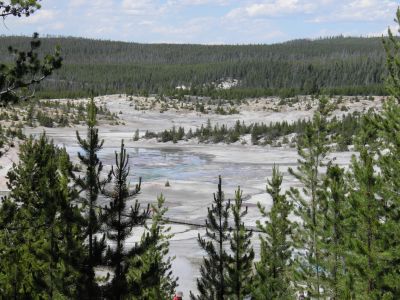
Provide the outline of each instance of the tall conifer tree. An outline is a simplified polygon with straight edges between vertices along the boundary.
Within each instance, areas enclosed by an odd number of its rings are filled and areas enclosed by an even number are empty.
[[[227,260],[227,279],[226,277],[227,290],[230,299],[237,300],[242,300],[250,294],[252,281],[253,277],[252,273],[253,261],[255,255],[251,243],[252,231],[247,231],[242,219],[247,215],[247,207],[243,210],[243,202],[242,191],[239,187],[235,192],[235,201],[231,206],[231,210],[233,218],[233,230],[230,237],[230,248],[231,252]]]
[[[10,194],[3,202],[0,211],[0,220],[1,226],[6,229],[2,233],[3,242],[0,253],[0,287],[1,295],[8,299],[69,299],[77,297],[77,283],[80,276],[79,271],[83,254],[83,235],[80,228],[83,223],[79,208],[72,202],[77,198],[77,193],[71,186],[71,179],[72,165],[65,150],[57,148],[43,134],[37,141],[30,139],[20,147],[20,162],[8,174]]]
[[[271,299],[293,299],[294,292],[292,286],[292,273],[291,269],[292,245],[291,237],[293,226],[289,219],[289,215],[292,211],[292,204],[288,200],[286,194],[281,192],[281,187],[283,178],[278,168],[274,166],[271,180],[268,180],[267,192],[272,196],[272,206],[270,212],[266,212],[265,207],[258,203],[258,207],[263,217],[267,219],[264,224],[257,220],[257,227],[263,234],[259,236],[261,241],[260,252],[261,259],[256,264],[256,276],[252,295],[254,299],[262,300]]]
[[[389,38],[384,40],[385,49],[387,54],[387,61],[389,72],[389,78],[387,84],[387,89],[391,97],[385,104],[381,117],[376,120],[375,124],[377,125],[380,145],[378,164],[382,177],[382,185],[381,197],[385,199],[385,219],[384,228],[387,266],[384,276],[384,286],[386,293],[395,299],[400,297],[400,287],[398,283],[400,280],[400,179],[400,163],[399,159],[400,155],[400,43],[398,38],[400,32],[395,36],[389,28]],[[400,9],[397,9],[395,22],[400,26]]]
[[[387,62],[387,66],[389,71],[389,75],[387,79],[387,89],[391,96],[396,99],[399,104],[400,102],[400,42],[397,35],[396,36],[389,27],[388,32],[388,38],[384,39],[383,40],[384,47],[386,52]],[[400,8],[398,8],[396,14],[395,23],[400,26]],[[398,34],[400,31],[398,28]]]
[[[327,118],[331,109],[327,98],[324,97],[319,100],[319,106],[313,117],[311,124],[307,125],[304,135],[300,138],[298,149],[299,157],[297,171],[289,168],[289,172],[302,183],[303,187],[301,190],[293,188],[290,191],[295,204],[295,214],[301,218],[296,234],[294,236],[296,243],[296,247],[301,250],[296,260],[297,266],[297,281],[302,286],[306,286],[308,296],[318,299],[322,297],[321,292],[323,289],[321,276],[322,276],[320,243],[321,237],[320,233],[321,225],[321,194],[323,178],[321,168],[326,165],[326,158],[329,149],[327,136],[328,128]]]
[[[191,293],[190,296],[192,300],[222,300],[227,299],[226,276],[226,264],[228,255],[225,249],[225,245],[229,238],[229,227],[228,223],[230,202],[225,200],[224,194],[222,190],[222,180],[219,176],[218,191],[214,195],[214,201],[210,208],[208,208],[208,215],[206,221],[206,238],[201,237],[199,233],[198,239],[199,245],[207,254],[207,256],[203,258],[203,263],[200,268],[201,277],[197,279],[197,286],[199,295],[195,296]]]
[[[98,152],[101,151],[104,141],[99,139],[98,130],[96,127],[97,121],[97,108],[92,98],[87,107],[87,139],[82,139],[78,131],[76,133],[78,142],[81,147],[83,153],[78,152],[79,159],[86,169],[84,178],[78,178],[77,183],[80,188],[85,192],[85,196],[82,198],[86,212],[86,219],[87,223],[86,230],[86,235],[88,243],[88,254],[85,263],[85,273],[86,277],[84,285],[81,290],[81,297],[92,299],[98,298],[100,292],[95,280],[94,267],[102,263],[102,256],[106,248],[104,234],[102,239],[98,240],[97,236],[101,229],[101,213],[98,209],[97,199],[101,189],[109,180],[102,180],[100,178],[103,166],[98,156]]]
[[[372,126],[370,120],[364,119],[364,123],[356,143],[356,149],[360,154],[358,158],[353,157],[351,165],[350,197],[351,211],[350,217],[351,239],[351,249],[349,261],[352,272],[356,275],[355,288],[360,297],[364,299],[385,299],[383,286],[384,276],[386,272],[385,254],[386,248],[384,241],[385,205],[385,199],[380,197],[379,193],[382,188],[382,179],[375,168],[376,164],[376,152],[370,141],[376,140],[376,129]]]
[[[351,299],[354,289],[349,283],[352,275],[348,271],[348,240],[350,236],[347,221],[349,210],[349,206],[346,195],[347,191],[346,187],[344,170],[337,165],[330,164],[327,169],[323,187],[323,202],[322,237],[321,246],[323,253],[323,260],[322,264],[325,271],[322,276],[325,283],[326,289],[323,294],[331,299]]]
[[[111,199],[110,207],[106,209],[105,223],[108,240],[114,243],[115,247],[108,247],[106,257],[109,266],[113,268],[114,273],[111,284],[108,287],[106,293],[109,298],[119,300],[127,296],[128,290],[126,278],[126,274],[128,270],[128,260],[130,259],[132,252],[125,249],[124,243],[126,239],[132,232],[133,227],[144,224],[149,215],[149,208],[142,211],[137,199],[134,205],[128,210],[125,203],[139,194],[141,185],[141,179],[132,191],[129,188],[128,177],[131,169],[128,166],[129,158],[122,140],[120,152],[115,154],[115,166],[111,172],[114,182],[112,192],[103,191],[105,195]]]

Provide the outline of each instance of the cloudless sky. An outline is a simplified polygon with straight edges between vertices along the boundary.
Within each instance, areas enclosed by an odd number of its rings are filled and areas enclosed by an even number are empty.
[[[400,1],[392,0],[68,0],[41,0],[42,8],[29,18],[6,18],[4,24],[0,24],[0,34],[8,35],[15,34],[31,35],[35,31],[42,35],[46,34],[129,41],[147,43],[161,43],[241,44],[248,43],[254,44],[279,42],[300,38],[314,38],[339,35],[352,36],[380,36],[387,31],[388,26],[394,26],[393,18]]]

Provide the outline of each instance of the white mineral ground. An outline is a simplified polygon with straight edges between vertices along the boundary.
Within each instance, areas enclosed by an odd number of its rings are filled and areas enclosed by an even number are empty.
[[[277,112],[260,108],[264,106],[271,107],[276,106],[277,99],[260,99],[257,104],[253,101],[248,105],[239,106],[240,114],[233,115],[201,114],[194,112],[169,110],[161,114],[159,110],[137,111],[125,97],[113,95],[95,98],[97,103],[106,104],[110,111],[117,113],[125,125],[112,126],[99,122],[99,135],[105,140],[104,149],[100,155],[107,169],[114,163],[114,153],[119,147],[123,138],[129,152],[132,177],[130,182],[135,183],[139,176],[143,177],[142,190],[138,198],[142,205],[155,202],[157,196],[163,193],[169,210],[167,214],[171,219],[199,224],[204,224],[208,207],[211,203],[217,187],[218,174],[222,176],[225,198],[231,199],[236,188],[240,186],[249,212],[245,220],[246,226],[253,227],[260,216],[257,207],[257,201],[267,207],[271,207],[271,200],[265,190],[266,182],[270,176],[274,164],[279,166],[284,175],[284,188],[299,186],[299,182],[288,174],[287,168],[296,166],[297,154],[295,149],[286,147],[276,148],[259,146],[243,145],[239,142],[231,145],[221,144],[199,144],[195,141],[172,143],[158,143],[154,140],[132,141],[135,130],[139,129],[142,136],[146,130],[155,132],[170,128],[174,125],[194,129],[206,124],[208,118],[214,123],[232,125],[238,120],[243,121],[247,124],[258,122],[266,123],[286,120],[290,122],[303,118],[310,118],[314,109],[308,110],[296,104],[292,107],[284,106]],[[198,233],[204,234],[204,230],[193,226],[181,225],[171,225],[174,236],[170,243],[170,254],[177,257],[173,263],[174,275],[179,277],[179,288],[185,295],[196,290],[196,278],[199,274],[199,267],[203,254],[197,243]],[[77,162],[77,153],[79,149],[76,140],[75,130],[79,130],[84,137],[86,126],[80,125],[73,128],[25,128],[24,133],[38,135],[45,130],[48,137],[52,138],[55,143],[66,147],[72,159]],[[0,159],[0,193],[7,193],[5,174],[11,167],[13,162],[17,162],[18,145]],[[358,102],[344,101],[350,112],[355,110],[362,111],[372,107],[381,108],[382,98],[375,97],[375,101],[362,100]],[[352,154],[351,152],[332,153],[338,164],[346,166]],[[142,232],[138,231],[127,240],[127,248],[139,239]],[[258,234],[253,235],[255,252],[258,253]],[[164,187],[167,179],[171,187]],[[338,110],[334,113],[339,115],[344,113]],[[134,98],[134,102],[145,99]]]

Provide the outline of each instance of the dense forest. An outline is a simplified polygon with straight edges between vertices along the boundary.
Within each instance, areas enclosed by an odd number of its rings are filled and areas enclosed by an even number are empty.
[[[179,93],[209,96],[230,99],[273,95],[290,96],[296,94],[317,94],[321,92],[332,94],[384,94],[383,81],[385,74],[385,55],[381,38],[355,38],[337,37],[314,40],[297,40],[279,44],[267,45],[189,45],[167,44],[142,44],[67,37],[46,37],[41,39],[40,53],[50,53],[57,45],[61,48],[63,60],[63,68],[57,71],[53,76],[42,83],[39,94],[44,97],[70,97],[97,94],[124,93],[162,93],[172,95]],[[0,61],[11,61],[12,57],[7,49],[9,45],[22,50],[29,46],[30,37],[12,36],[1,36],[0,41]],[[238,85],[230,89],[219,89],[218,84],[227,79],[238,79]],[[180,91],[175,89],[184,85],[191,90]]]

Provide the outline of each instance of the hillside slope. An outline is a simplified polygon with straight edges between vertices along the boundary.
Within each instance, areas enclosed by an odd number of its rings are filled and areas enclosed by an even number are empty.
[[[314,93],[321,90],[337,94],[383,94],[382,84],[385,73],[385,55],[380,38],[349,38],[339,37],[315,40],[298,40],[274,45],[189,45],[167,44],[142,44],[63,37],[59,38],[50,37],[42,39],[42,53],[51,52],[57,44],[61,46],[64,59],[64,67],[45,83],[43,88],[47,94],[85,95],[93,91],[100,94],[144,91],[149,92],[170,93],[178,86],[184,85],[193,87],[192,94],[223,96],[227,98],[267,95],[282,93]],[[8,44],[21,49],[28,47],[30,38],[13,36],[0,36],[0,61],[9,61],[13,58],[7,52]],[[219,91],[215,89],[216,85],[227,78],[238,79],[238,86],[228,91]]]

